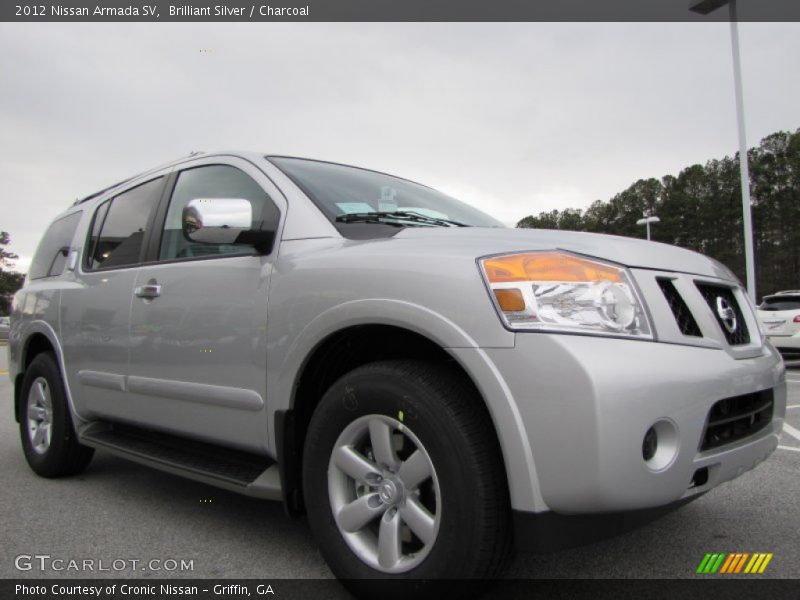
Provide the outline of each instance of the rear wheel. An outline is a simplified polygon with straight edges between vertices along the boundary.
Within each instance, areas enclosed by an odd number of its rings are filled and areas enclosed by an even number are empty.
[[[53,353],[41,353],[35,357],[26,371],[22,386],[19,418],[22,447],[28,463],[33,470],[41,476],[50,478],[77,474],[85,469],[93,455],[93,449],[80,445],[77,440],[59,369]]]
[[[314,413],[307,433],[303,462],[304,496],[312,529],[333,572],[342,579],[388,578],[421,580],[438,579],[490,578],[498,574],[508,555],[511,543],[507,486],[504,467],[489,415],[476,391],[463,377],[447,367],[413,361],[388,361],[363,366],[342,377],[327,391]],[[364,593],[384,591],[372,587]]]

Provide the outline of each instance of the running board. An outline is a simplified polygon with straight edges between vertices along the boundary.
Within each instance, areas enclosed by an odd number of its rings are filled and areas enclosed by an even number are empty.
[[[282,500],[279,470],[277,463],[267,457],[172,435],[124,425],[93,422],[79,433],[80,444],[112,453],[117,456],[173,474],[253,497],[274,500]]]

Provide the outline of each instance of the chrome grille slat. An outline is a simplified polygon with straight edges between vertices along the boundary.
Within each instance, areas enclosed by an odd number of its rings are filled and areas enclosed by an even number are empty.
[[[731,288],[719,285],[698,282],[696,286],[707,303],[726,340],[732,346],[750,344],[750,337],[743,312]],[[730,332],[718,311],[717,304],[719,298],[724,299],[728,306],[733,309],[736,317],[736,327]]]
[[[705,274],[639,269],[632,269],[639,290],[647,305],[648,315],[651,319],[658,342],[721,350],[736,360],[754,358],[763,354],[764,345],[755,312],[740,284],[733,277],[723,278]],[[730,335],[725,326],[726,322],[735,335]],[[717,299],[722,296],[718,306]]]

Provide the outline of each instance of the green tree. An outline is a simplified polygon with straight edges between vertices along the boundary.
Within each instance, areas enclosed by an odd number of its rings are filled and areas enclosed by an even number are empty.
[[[8,233],[4,231],[0,231],[0,315],[7,315],[10,310],[10,302],[13,295],[22,285],[24,281],[24,274],[13,271],[14,264],[13,261],[19,257],[15,254],[9,251],[6,248],[10,241],[10,237]]]
[[[644,238],[645,230],[635,222],[645,214],[657,214],[661,222],[652,228],[652,239],[702,252],[727,265],[743,280],[745,275],[741,196],[738,155],[689,166],[675,175],[639,180],[607,201],[597,200],[584,211],[577,209],[555,210],[521,219],[517,226],[595,232]],[[763,139],[758,146],[749,150],[757,282],[757,291],[762,295],[783,289],[800,289],[800,185],[800,128],[794,132],[777,132]]]

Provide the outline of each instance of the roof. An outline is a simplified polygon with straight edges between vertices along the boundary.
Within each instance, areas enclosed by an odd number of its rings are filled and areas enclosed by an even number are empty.
[[[172,165],[182,160],[202,154],[204,153],[200,151],[194,151],[187,155],[161,165],[149,169],[120,181],[80,199],[76,200],[72,206],[75,206],[86,202],[104,194],[133,180]]]

